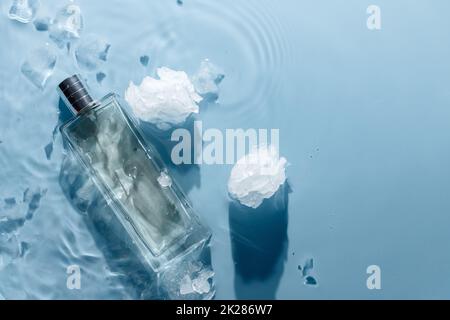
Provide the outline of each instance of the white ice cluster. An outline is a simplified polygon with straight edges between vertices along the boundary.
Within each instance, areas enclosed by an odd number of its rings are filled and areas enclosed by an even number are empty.
[[[168,130],[171,126],[181,124],[193,113],[199,113],[199,108],[198,103],[202,101],[202,97],[196,93],[193,85],[185,72],[172,70],[166,67],[156,69],[159,80],[148,76],[143,79],[141,85],[136,85],[131,81],[125,93],[125,99],[131,107],[135,115],[142,120],[148,122],[155,124],[160,130]]]
[[[237,200],[242,204],[248,207],[255,208],[259,207],[265,199],[271,198],[286,181],[286,171],[287,159],[280,157],[276,148],[272,146],[262,146],[252,150],[249,154],[239,159],[233,168],[228,183],[228,190],[231,197]]]

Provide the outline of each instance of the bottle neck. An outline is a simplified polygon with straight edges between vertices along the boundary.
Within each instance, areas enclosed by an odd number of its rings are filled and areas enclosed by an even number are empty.
[[[79,75],[73,75],[60,83],[58,87],[59,92],[60,96],[68,107],[70,107],[72,111],[75,115],[82,111],[83,109],[92,107],[95,102],[93,98],[91,97]]]

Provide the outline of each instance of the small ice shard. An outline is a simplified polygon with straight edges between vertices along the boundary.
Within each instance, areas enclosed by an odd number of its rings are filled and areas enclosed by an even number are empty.
[[[104,39],[100,37],[93,35],[89,35],[81,40],[81,42],[78,46],[75,51],[75,57],[80,68],[90,71],[97,69],[101,64],[107,60],[107,56],[111,45]]]
[[[0,271],[16,259],[21,256],[21,245],[17,239],[16,235],[12,234],[0,233]]]
[[[161,173],[157,180],[161,187],[166,188],[171,186],[172,184],[172,180],[170,176],[165,172],[161,172]]]
[[[280,158],[278,152],[274,146],[260,146],[259,148],[255,148],[247,155],[238,160],[232,169],[228,184],[228,189],[230,196],[234,199],[238,200],[241,204],[255,209],[261,205],[265,199],[271,198],[286,181],[286,175],[285,171],[287,160],[282,157]]]
[[[177,125],[182,123],[193,113],[199,113],[199,108],[198,103],[203,99],[196,93],[193,85],[185,72],[172,70],[165,67],[157,69],[158,80],[148,76],[143,79],[141,85],[136,85],[131,81],[125,93],[125,99],[131,107],[135,115],[142,120],[148,122],[155,124],[160,130],[167,130],[173,125]]]
[[[5,204],[5,209],[10,209],[16,205],[17,203],[15,198],[13,197],[9,198],[5,198],[4,200]]]
[[[203,294],[208,294],[211,290],[211,281],[210,279],[214,277],[215,273],[210,269],[205,267],[200,263],[191,263],[189,273],[184,276],[180,283],[180,294],[185,295],[194,293]]]
[[[180,286],[180,293],[181,295],[185,295],[189,294],[194,293],[193,285],[192,284],[192,279],[188,276],[190,275],[185,275],[181,281]]]
[[[192,287],[195,292],[201,294],[205,294],[211,291],[211,285],[210,280],[215,274],[212,270],[204,269],[197,275],[197,277],[196,278],[192,280]]]
[[[9,11],[8,16],[11,20],[16,20],[22,23],[28,23],[32,21],[35,17],[38,10],[40,6],[40,0],[13,0],[12,4]]]
[[[310,273],[313,268],[314,264],[313,265],[313,260],[314,259],[311,258],[307,259],[303,267],[302,272],[303,277],[306,277]]]
[[[49,31],[49,35],[52,40],[61,48],[68,45],[72,40],[80,38],[80,34],[83,28],[83,20],[79,6],[74,4],[70,4],[60,9],[55,18],[54,23],[50,26]]]
[[[104,79],[106,76],[106,74],[102,72],[98,72],[96,75],[96,78],[97,82],[101,84],[101,83]]]
[[[305,279],[304,284],[310,286],[315,286],[317,285],[317,281],[314,277],[310,276],[307,276]]]
[[[49,78],[53,73],[57,59],[57,55],[48,44],[31,52],[27,60],[23,63],[21,67],[21,71],[25,77],[37,87],[41,89],[45,87],[46,83]]]
[[[41,18],[35,19],[33,23],[37,31],[48,31],[49,28],[52,23],[52,19],[49,17],[45,17]]]
[[[149,62],[149,58],[150,60],[149,56],[145,55],[144,55],[140,57],[140,62],[143,66],[147,66]]]
[[[221,83],[225,76],[223,72],[216,66],[207,59],[206,59],[201,62],[200,68],[192,78],[192,81],[197,92],[202,96],[211,100],[216,100],[218,97],[219,89],[218,85]]]
[[[51,142],[47,144],[44,149],[46,156],[47,160],[50,160],[51,158],[51,157],[53,150],[53,142]]]

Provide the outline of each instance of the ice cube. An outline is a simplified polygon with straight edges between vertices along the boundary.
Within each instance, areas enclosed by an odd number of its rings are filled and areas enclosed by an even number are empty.
[[[206,59],[201,62],[200,68],[192,78],[193,83],[196,90],[200,95],[209,100],[215,100],[218,98],[219,90],[218,86],[225,77],[224,73],[216,66],[207,59]]]
[[[255,148],[247,155],[238,160],[232,169],[228,184],[228,190],[231,197],[247,207],[256,208],[262,204],[263,200],[271,198],[286,181],[286,176],[285,169],[288,161],[282,157],[280,158],[278,152],[274,146],[260,146],[259,148]]]
[[[75,52],[75,56],[79,67],[86,70],[91,71],[97,69],[101,64],[107,60],[107,56],[111,45],[103,38],[98,36],[90,35],[82,39]]]
[[[41,17],[43,18],[38,18],[33,21],[36,30],[39,31],[48,31],[48,30],[50,26],[53,22],[51,18],[49,17]]]
[[[69,4],[58,11],[53,23],[49,29],[49,36],[61,49],[73,40],[79,38],[83,28],[83,20],[79,6],[73,4]]]
[[[172,180],[170,176],[165,172],[161,172],[161,173],[157,180],[161,187],[166,188],[171,186],[172,184]]]
[[[32,21],[35,17],[38,10],[40,6],[40,0],[14,0],[9,10],[8,17],[13,20],[16,20],[22,23],[28,23]]]
[[[21,67],[21,71],[26,78],[37,87],[41,89],[45,87],[46,83],[49,78],[53,73],[54,68],[57,61],[57,56],[53,49],[48,45],[38,48],[32,51],[29,56],[27,60],[23,63]]]
[[[125,98],[131,107],[135,115],[142,120],[148,122],[155,124],[160,130],[167,130],[173,125],[177,125],[182,123],[193,113],[199,113],[199,108],[198,104],[203,98],[197,94],[192,83],[185,72],[181,71],[175,71],[165,67],[157,69],[158,80],[148,76],[143,79],[141,85],[136,85],[131,81],[125,93]]]

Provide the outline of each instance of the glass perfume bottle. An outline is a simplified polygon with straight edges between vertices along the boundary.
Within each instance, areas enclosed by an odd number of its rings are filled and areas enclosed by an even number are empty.
[[[97,101],[92,99],[79,77],[75,75],[62,81],[58,87],[61,98],[76,116],[60,128],[64,138],[76,156],[86,169],[102,194],[110,204],[115,214],[144,258],[155,272],[161,271],[172,262],[205,245],[210,238],[210,232],[199,220],[198,216],[193,211],[187,199],[175,182],[171,180],[160,157],[153,146],[144,139],[134,117],[121,106],[116,95],[112,93]]]

